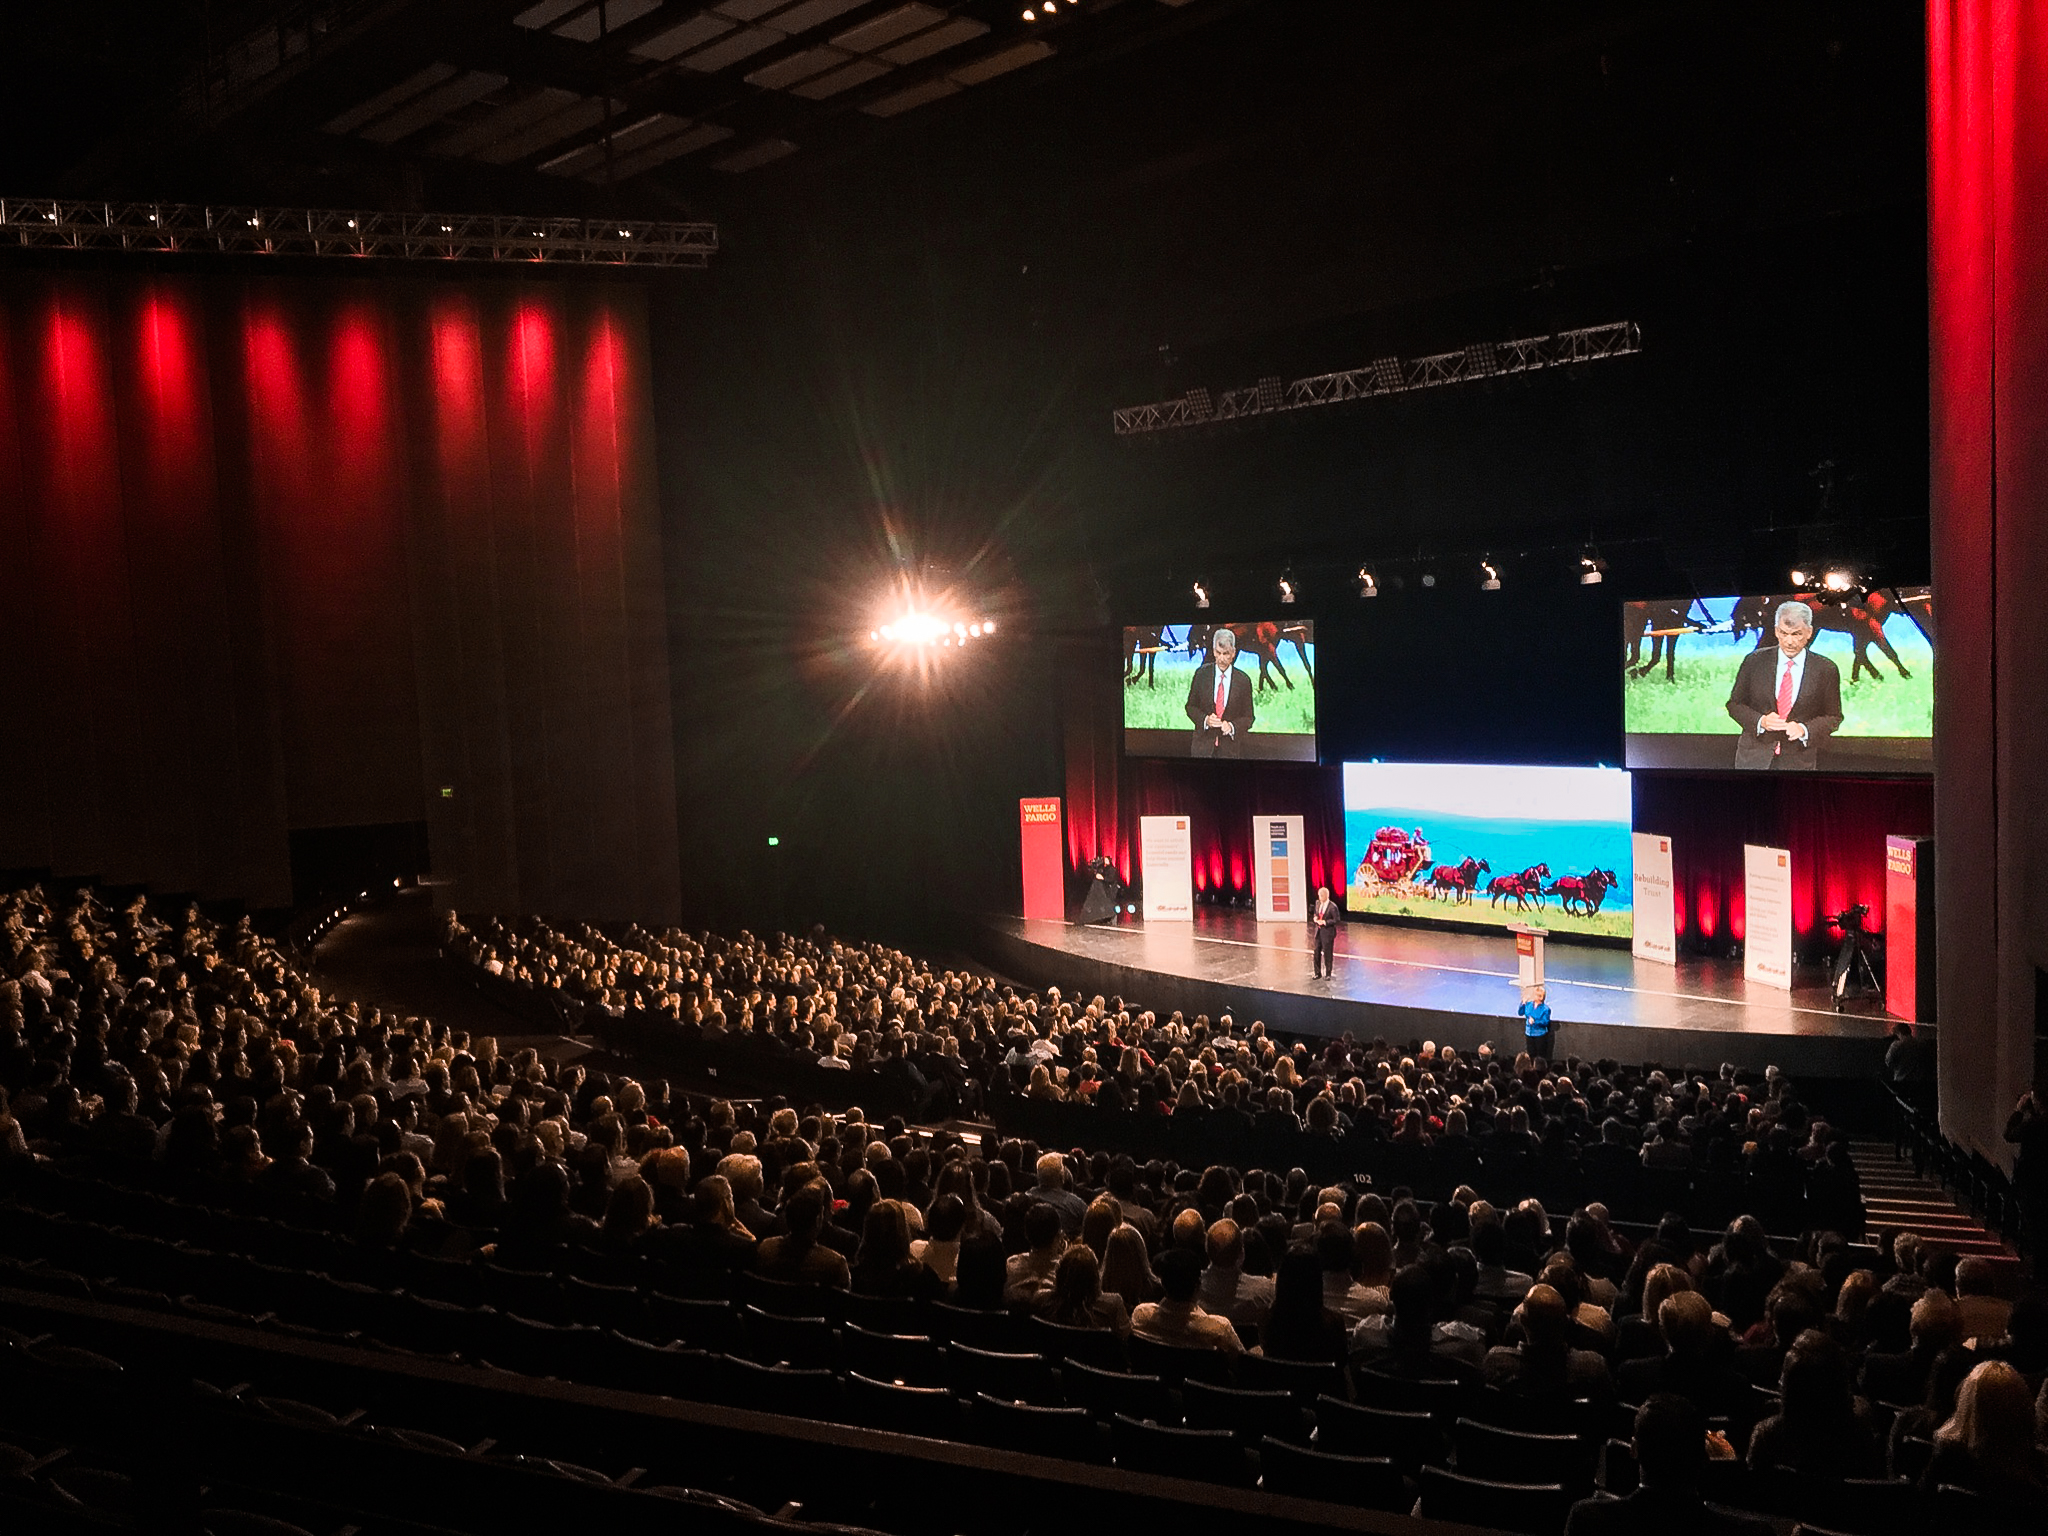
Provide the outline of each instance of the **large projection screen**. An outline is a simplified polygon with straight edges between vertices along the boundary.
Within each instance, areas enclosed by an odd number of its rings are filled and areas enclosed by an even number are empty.
[[[1934,617],[1931,591],[1923,587],[1899,587],[1847,593],[1809,592],[1698,597],[1623,603],[1622,663],[1625,760],[1631,769],[1807,771],[1844,774],[1927,774],[1932,768]],[[1781,620],[1797,632],[1804,613],[1806,640],[1780,641]],[[1797,722],[1798,730],[1786,733],[1778,721]],[[1793,653],[1799,656],[1795,674],[1786,674]],[[1780,687],[1792,705],[1780,711]]]
[[[1311,620],[1290,619],[1228,624],[1190,623],[1127,627],[1124,631],[1124,746],[1126,755],[1315,762],[1317,758],[1315,625]],[[1230,665],[1217,671],[1227,651]]]
[[[1627,771],[1595,768],[1346,762],[1343,768],[1348,910],[1356,914],[1466,924],[1530,924],[1558,934],[1627,938],[1633,933],[1632,781]]]

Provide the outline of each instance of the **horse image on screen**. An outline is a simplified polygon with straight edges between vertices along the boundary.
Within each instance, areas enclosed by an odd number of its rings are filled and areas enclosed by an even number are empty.
[[[1633,933],[1632,783],[1626,770],[1448,764],[1345,763],[1343,770],[1348,910],[1352,913],[1464,924],[1541,926],[1556,934],[1627,938]]]
[[[1134,626],[1123,630],[1124,749],[1128,755],[1278,760],[1312,762],[1317,760],[1316,707],[1317,660],[1314,623],[1308,620],[1285,619],[1243,623]]]

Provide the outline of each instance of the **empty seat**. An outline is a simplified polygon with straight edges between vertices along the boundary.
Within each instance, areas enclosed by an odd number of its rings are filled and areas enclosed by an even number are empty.
[[[923,1335],[929,1332],[921,1304],[908,1298],[889,1296],[868,1296],[849,1291],[840,1295],[842,1320],[874,1333],[904,1335]]]
[[[1563,1529],[1573,1499],[1562,1483],[1531,1484],[1509,1483],[1475,1477],[1427,1465],[1420,1470],[1420,1509],[1424,1518],[1469,1524],[1534,1536],[1554,1536]]]
[[[1004,1311],[987,1311],[934,1302],[927,1309],[929,1327],[932,1335],[947,1344],[963,1343],[977,1349],[1009,1353],[1022,1352],[1032,1348],[1026,1321]]]
[[[1252,1486],[1257,1472],[1246,1448],[1232,1430],[1179,1428],[1148,1423],[1120,1414],[1113,1418],[1111,1432],[1116,1465],[1124,1470],[1239,1486]]]
[[[762,1364],[733,1355],[710,1356],[711,1395],[715,1400],[735,1407],[776,1414],[837,1418],[840,1399],[839,1384],[832,1371]]]
[[[646,1312],[640,1295],[632,1286],[598,1283],[571,1275],[559,1283],[567,1314],[572,1321],[635,1336],[643,1335],[648,1327]]]
[[[1369,1368],[1355,1371],[1352,1378],[1357,1402],[1370,1407],[1406,1412],[1419,1410],[1430,1414],[1447,1428],[1463,1411],[1476,1392],[1465,1382],[1455,1378],[1411,1379],[1393,1376]]]
[[[1047,1361],[1035,1354],[986,1351],[955,1342],[946,1352],[947,1383],[964,1398],[983,1393],[998,1399],[1050,1407],[1064,1405],[1058,1375]]]
[[[846,1407],[852,1421],[860,1426],[935,1439],[956,1439],[962,1436],[964,1422],[959,1399],[946,1387],[906,1385],[900,1382],[875,1380],[856,1370],[848,1374]]]
[[[487,1263],[480,1267],[479,1277],[484,1299],[501,1311],[511,1312],[534,1321],[561,1324],[570,1321],[562,1284],[549,1272]]]
[[[973,1399],[973,1434],[980,1443],[996,1448],[1063,1459],[1096,1462],[1107,1460],[1107,1445],[1100,1428],[1086,1408],[1055,1407],[1014,1401],[980,1392]]]
[[[1233,1379],[1233,1357],[1218,1350],[1183,1347],[1164,1344],[1133,1334],[1128,1341],[1129,1359],[1133,1370],[1160,1376],[1171,1388],[1190,1378],[1227,1386]]]
[[[1058,1324],[1035,1316],[1028,1321],[1028,1334],[1036,1351],[1057,1363],[1074,1361],[1103,1370],[1122,1369],[1127,1358],[1123,1340],[1112,1330],[1075,1327]]]
[[[589,1378],[619,1389],[692,1400],[706,1397],[711,1390],[706,1351],[679,1344],[659,1345],[612,1331],[595,1331],[589,1342]]]
[[[1117,1412],[1150,1422],[1171,1424],[1180,1422],[1181,1414],[1176,1398],[1157,1376],[1103,1370],[1071,1361],[1060,1369],[1067,1405],[1087,1408],[1106,1424]]]
[[[743,1273],[736,1277],[736,1298],[762,1311],[783,1316],[808,1318],[821,1317],[835,1323],[843,1320],[846,1292],[817,1284],[782,1281],[750,1273]]]
[[[724,1301],[678,1297],[656,1291],[648,1293],[644,1303],[650,1339],[665,1342],[673,1340],[692,1347],[722,1353],[732,1353],[741,1346],[737,1319],[731,1305]]]
[[[1600,1406],[1588,1400],[1518,1395],[1489,1387],[1466,1401],[1461,1416],[1487,1425],[1535,1434],[1574,1435],[1589,1439],[1606,1430]]]
[[[942,1386],[946,1380],[943,1356],[936,1342],[927,1335],[901,1335],[876,1333],[850,1323],[841,1328],[841,1358],[846,1368],[880,1381],[917,1386]]]
[[[1308,1415],[1286,1391],[1258,1391],[1218,1386],[1192,1379],[1183,1383],[1182,1396],[1188,1428],[1225,1429],[1235,1433],[1243,1445],[1251,1446],[1268,1437],[1306,1444],[1313,1426]]]
[[[794,1316],[765,1311],[753,1304],[741,1308],[741,1320],[750,1355],[763,1364],[783,1364],[803,1368],[836,1368],[838,1356],[837,1335],[831,1323],[823,1317]]]
[[[1424,1464],[1441,1463],[1445,1456],[1444,1436],[1435,1419],[1427,1412],[1389,1410],[1347,1403],[1324,1395],[1315,1404],[1316,1431],[1313,1448],[1341,1455],[1390,1458],[1411,1477]]]
[[[1398,1466],[1387,1458],[1344,1456],[1307,1448],[1269,1437],[1260,1444],[1261,1488],[1266,1492],[1401,1513],[1413,1508],[1414,1492]]]
[[[1593,1466],[1589,1447],[1575,1436],[1538,1434],[1506,1429],[1462,1417],[1454,1426],[1453,1441],[1458,1471],[1506,1483],[1560,1482],[1579,1496],[1592,1490]]]
[[[1345,1370],[1333,1364],[1274,1359],[1260,1355],[1246,1354],[1236,1361],[1236,1384],[1247,1389],[1287,1391],[1305,1406],[1313,1403],[1318,1396],[1326,1394],[1342,1398],[1349,1395]]]

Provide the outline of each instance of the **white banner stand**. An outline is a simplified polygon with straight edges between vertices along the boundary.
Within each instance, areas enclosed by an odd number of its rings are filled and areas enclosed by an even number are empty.
[[[1190,818],[1186,816],[1145,816],[1140,818],[1140,858],[1144,892],[1143,913],[1146,921],[1193,922],[1192,858]]]
[[[1261,922],[1294,920],[1306,922],[1313,905],[1314,893],[1307,884],[1303,817],[1297,815],[1253,816],[1251,846],[1255,885],[1257,918]]]
[[[1515,937],[1518,984],[1525,999],[1529,998],[1537,987],[1545,985],[1544,958],[1546,930],[1519,925],[1509,925],[1509,930]]]
[[[1632,953],[1636,958],[1667,965],[1676,965],[1676,936],[1672,839],[1653,833],[1636,832],[1632,834],[1633,854],[1633,926]]]
[[[1789,850],[1745,844],[1745,909],[1744,980],[1789,991],[1792,986],[1792,894]]]

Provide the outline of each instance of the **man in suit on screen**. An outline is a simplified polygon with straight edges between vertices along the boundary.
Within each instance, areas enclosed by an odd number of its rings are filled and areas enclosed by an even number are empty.
[[[1809,650],[1814,633],[1812,609],[1804,602],[1789,601],[1779,604],[1775,617],[1776,644],[1756,650],[1741,661],[1726,709],[1742,729],[1735,746],[1736,768],[1811,772],[1817,765],[1817,750],[1843,722],[1839,672],[1833,660]]]
[[[1237,643],[1233,630],[1218,627],[1210,638],[1210,661],[1194,671],[1185,710],[1193,726],[1190,755],[1196,757],[1236,757],[1242,755],[1242,740],[1254,720],[1253,692],[1250,678],[1235,666]]]

